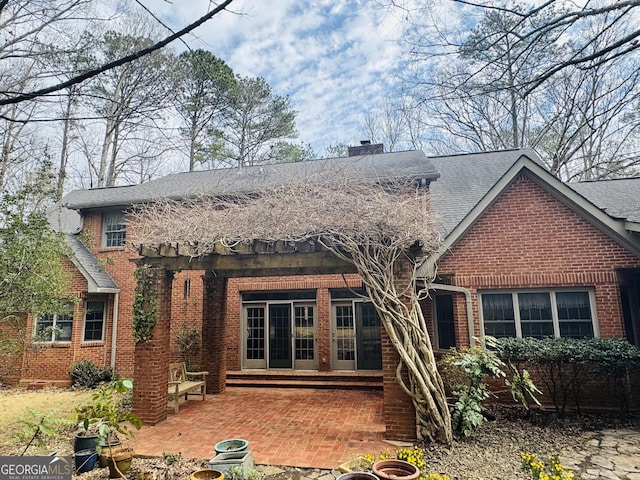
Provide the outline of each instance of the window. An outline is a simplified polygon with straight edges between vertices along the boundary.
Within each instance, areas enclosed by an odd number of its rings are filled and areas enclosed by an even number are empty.
[[[103,339],[105,305],[105,301],[87,301],[86,304],[83,341],[102,341]]]
[[[554,337],[593,338],[595,334],[592,293],[588,291],[536,291],[532,292],[480,293],[481,309],[485,335],[497,337],[528,337],[539,338]]]
[[[69,303],[62,313],[48,313],[37,316],[35,320],[35,331],[34,335],[36,341],[45,342],[70,342],[71,338],[73,321],[73,303]]]
[[[124,246],[126,237],[126,221],[122,212],[112,212],[103,215],[103,247],[119,247]]]

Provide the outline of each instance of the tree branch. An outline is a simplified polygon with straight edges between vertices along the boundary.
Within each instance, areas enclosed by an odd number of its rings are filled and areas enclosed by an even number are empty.
[[[232,0],[227,0],[194,22],[182,29],[149,47],[140,50],[130,54],[74,77],[64,82],[59,83],[55,85],[27,93],[16,94],[15,96],[0,100],[0,106],[19,103],[52,93],[82,82],[99,74],[140,58],[164,47],[179,38],[192,31],[222,11],[234,1]],[[18,92],[1,92],[13,94]]]

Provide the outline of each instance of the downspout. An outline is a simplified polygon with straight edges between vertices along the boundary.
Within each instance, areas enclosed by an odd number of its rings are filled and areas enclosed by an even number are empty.
[[[471,292],[467,288],[453,285],[429,283],[425,282],[425,288],[430,289],[463,293],[465,296],[466,309],[469,334],[469,339],[470,345],[474,345],[475,341],[474,332],[473,309],[471,296]]]
[[[118,329],[118,313],[119,297],[119,293],[114,293],[113,314],[112,336],[111,355],[111,360],[110,364],[112,369],[115,371],[116,363],[117,333]]]

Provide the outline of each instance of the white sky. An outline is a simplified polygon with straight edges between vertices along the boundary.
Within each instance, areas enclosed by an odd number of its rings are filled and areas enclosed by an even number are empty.
[[[400,55],[396,40],[400,33],[400,25],[396,17],[402,12],[377,9],[373,0],[235,0],[229,8],[237,14],[225,12],[216,16],[185,39],[192,49],[203,48],[226,61],[237,74],[265,78],[275,94],[290,97],[297,114],[298,141],[310,143],[318,155],[322,155],[326,146],[339,143],[357,144],[361,138],[361,123],[364,113],[382,99],[393,82]],[[209,0],[139,0],[175,31],[205,14],[210,6]],[[180,51],[186,47],[176,41],[172,46]]]

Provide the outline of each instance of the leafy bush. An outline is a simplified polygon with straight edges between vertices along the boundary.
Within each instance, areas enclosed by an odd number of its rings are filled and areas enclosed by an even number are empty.
[[[620,410],[627,413],[630,402],[630,389],[628,373],[640,368],[640,350],[623,339],[615,338],[576,339],[566,338],[535,339],[531,338],[504,338],[496,341],[497,349],[502,359],[517,365],[525,362],[538,366],[540,377],[554,404],[557,413],[561,415],[565,412],[569,399],[573,398],[576,409],[579,413],[583,386],[590,380],[599,379],[603,381],[613,382],[613,386],[620,399]]]
[[[456,400],[451,407],[452,425],[454,430],[468,436],[480,426],[484,419],[482,412],[482,402],[490,396],[490,392],[483,380],[484,376],[495,378],[506,376],[502,369],[505,365],[494,352],[477,343],[474,346],[451,350],[442,360],[444,377],[447,381]]]
[[[112,368],[104,366],[97,365],[90,360],[85,359],[78,362],[73,365],[70,374],[74,386],[89,388],[93,388],[102,383],[111,381],[114,376]]]

